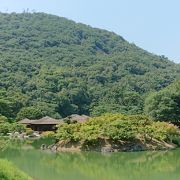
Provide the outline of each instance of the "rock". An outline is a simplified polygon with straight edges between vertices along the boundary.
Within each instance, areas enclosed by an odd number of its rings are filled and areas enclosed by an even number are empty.
[[[133,146],[131,150],[132,151],[142,151],[143,149],[143,147],[141,145],[137,144]]]
[[[106,153],[113,152],[114,151],[112,147],[110,146],[106,146],[101,148],[101,152]]]
[[[51,151],[56,152],[58,147],[55,145],[54,144],[51,148]]]
[[[46,144],[42,144],[41,146],[41,150],[46,150],[47,148]]]
[[[40,136],[39,132],[33,132],[33,135],[36,137],[40,137]]]

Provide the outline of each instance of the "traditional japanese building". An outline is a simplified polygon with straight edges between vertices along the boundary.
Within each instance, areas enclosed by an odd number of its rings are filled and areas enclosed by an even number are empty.
[[[56,125],[63,124],[63,121],[61,120],[54,119],[50,117],[46,116],[47,117],[44,117],[38,120],[31,120],[27,119],[27,118],[20,121],[17,123],[23,124],[35,131],[52,131],[56,130]]]

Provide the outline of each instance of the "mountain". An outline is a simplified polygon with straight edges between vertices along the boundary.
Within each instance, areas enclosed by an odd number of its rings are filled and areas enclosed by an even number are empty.
[[[24,13],[20,14],[14,13],[8,14],[4,13],[0,13],[0,114],[9,118],[13,118],[20,119],[24,117],[40,117],[46,115],[54,117],[66,116],[75,113],[80,114],[95,115],[107,112],[119,112],[131,114],[143,113],[144,99],[151,91],[157,91],[169,85],[180,73],[180,67],[163,56],[158,56],[148,52],[128,42],[122,37],[112,32],[95,28],[60,17],[42,13]]]

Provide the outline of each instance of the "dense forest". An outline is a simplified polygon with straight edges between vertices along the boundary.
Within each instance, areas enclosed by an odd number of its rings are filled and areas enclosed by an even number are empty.
[[[32,119],[41,117],[47,115],[57,118],[64,117],[74,113],[92,115],[99,115],[106,112],[116,113],[137,114],[144,113],[144,104],[147,104],[145,111],[156,118],[163,118],[156,113],[152,113],[152,100],[157,94],[150,94],[161,90],[173,82],[180,74],[180,66],[170,61],[165,56],[158,56],[148,52],[127,41],[122,37],[112,32],[91,27],[80,23],[76,23],[68,19],[42,13],[23,13],[19,14],[15,13],[8,14],[4,13],[0,13],[0,114],[10,119],[21,119],[25,117]],[[163,89],[163,93],[169,91]]]
[[[180,125],[180,79],[177,79],[171,84],[167,87],[157,92],[151,93],[145,100],[145,105],[144,112],[148,115],[152,117],[157,120],[167,121],[169,120],[177,125]]]

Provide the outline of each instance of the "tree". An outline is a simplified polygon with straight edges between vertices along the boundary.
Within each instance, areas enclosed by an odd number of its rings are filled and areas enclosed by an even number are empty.
[[[17,115],[17,120],[20,120],[24,118],[33,119],[38,119],[42,117],[43,115],[41,111],[35,107],[31,106],[32,107],[23,107],[19,112]]]
[[[0,113],[10,119],[16,119],[19,112],[23,108],[27,108],[33,106],[40,110],[43,116],[48,115],[54,117],[66,116],[73,113],[86,114],[100,114],[106,112],[117,112],[133,114],[143,112],[144,98],[146,94],[153,91],[157,91],[169,85],[180,73],[180,66],[170,61],[165,57],[152,54],[138,47],[134,44],[130,44],[122,37],[114,33],[73,22],[67,19],[42,13],[33,13],[13,14],[0,13],[0,28],[1,40],[0,44],[1,48],[0,61]],[[66,93],[63,92],[65,88]]]
[[[180,80],[178,80],[173,83],[173,84],[166,88],[158,92],[154,93],[153,93],[146,98],[145,103],[145,107],[144,109],[145,113],[151,116],[157,120],[161,120],[166,121],[176,122],[180,120]]]

